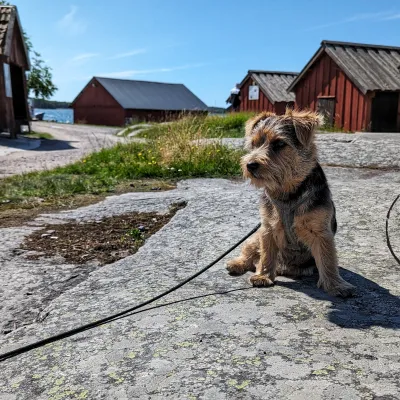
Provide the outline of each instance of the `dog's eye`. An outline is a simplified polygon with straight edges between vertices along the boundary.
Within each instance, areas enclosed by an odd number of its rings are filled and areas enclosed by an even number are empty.
[[[285,141],[281,140],[277,140],[271,143],[271,147],[274,152],[276,152],[282,149],[287,146],[287,143]]]

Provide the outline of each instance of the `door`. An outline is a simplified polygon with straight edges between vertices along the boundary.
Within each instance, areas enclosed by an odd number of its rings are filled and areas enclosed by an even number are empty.
[[[325,125],[328,126],[332,127],[334,125],[335,105],[335,98],[331,97],[327,98],[321,98],[323,97],[319,98],[318,97],[317,110],[320,114],[324,116]]]
[[[28,119],[27,104],[27,100],[25,96],[25,92],[23,74],[24,74],[23,69],[15,65],[11,64],[11,78],[12,92],[14,112],[14,116],[15,120],[20,120],[24,121]]]
[[[399,98],[399,94],[396,92],[378,92],[372,100],[371,117],[371,126],[373,132],[397,132],[397,113]]]

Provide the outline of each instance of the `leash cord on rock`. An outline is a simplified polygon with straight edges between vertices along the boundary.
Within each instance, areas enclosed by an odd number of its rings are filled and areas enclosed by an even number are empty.
[[[180,283],[164,292],[142,303],[125,310],[118,313],[79,327],[61,333],[33,343],[0,355],[0,363],[8,359],[55,342],[63,339],[111,322],[117,319],[120,319],[127,316],[134,311],[152,303],[160,299],[177,290],[208,270],[230,253],[258,230],[261,224],[258,224],[257,226],[230,248],[215,260],[203,268]]]
[[[390,214],[394,206],[400,197],[400,193],[395,199],[391,205],[388,211],[386,219],[386,235],[387,245],[392,255],[399,265],[400,265],[400,260],[396,255],[393,249],[390,241],[389,232],[389,224]]]

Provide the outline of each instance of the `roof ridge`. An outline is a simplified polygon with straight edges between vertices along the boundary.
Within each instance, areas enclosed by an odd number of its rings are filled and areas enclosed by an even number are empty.
[[[248,70],[248,73],[261,73],[268,74],[285,75],[297,75],[300,73],[296,72],[282,71],[264,70]]]
[[[328,40],[324,40],[321,42],[321,46],[330,45],[353,47],[372,48],[388,50],[388,49],[399,50],[400,52],[400,46],[396,46],[380,45],[372,44],[360,43],[348,42],[334,41]]]
[[[135,79],[119,78],[111,77],[93,76],[93,78],[100,79],[116,80],[120,81],[133,82],[140,82],[151,83],[167,85],[179,85],[186,86],[182,83],[174,83],[166,82],[152,81]]]

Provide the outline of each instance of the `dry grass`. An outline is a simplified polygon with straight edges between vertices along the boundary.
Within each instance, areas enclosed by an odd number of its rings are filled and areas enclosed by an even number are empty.
[[[179,134],[187,130],[196,132],[203,138],[219,138],[226,137],[230,138],[239,137],[244,137],[244,126],[247,120],[255,114],[253,113],[232,113],[221,116],[187,116],[173,122],[161,124],[156,124],[142,132],[141,132],[135,137],[147,138],[151,139],[164,138],[176,132]]]

